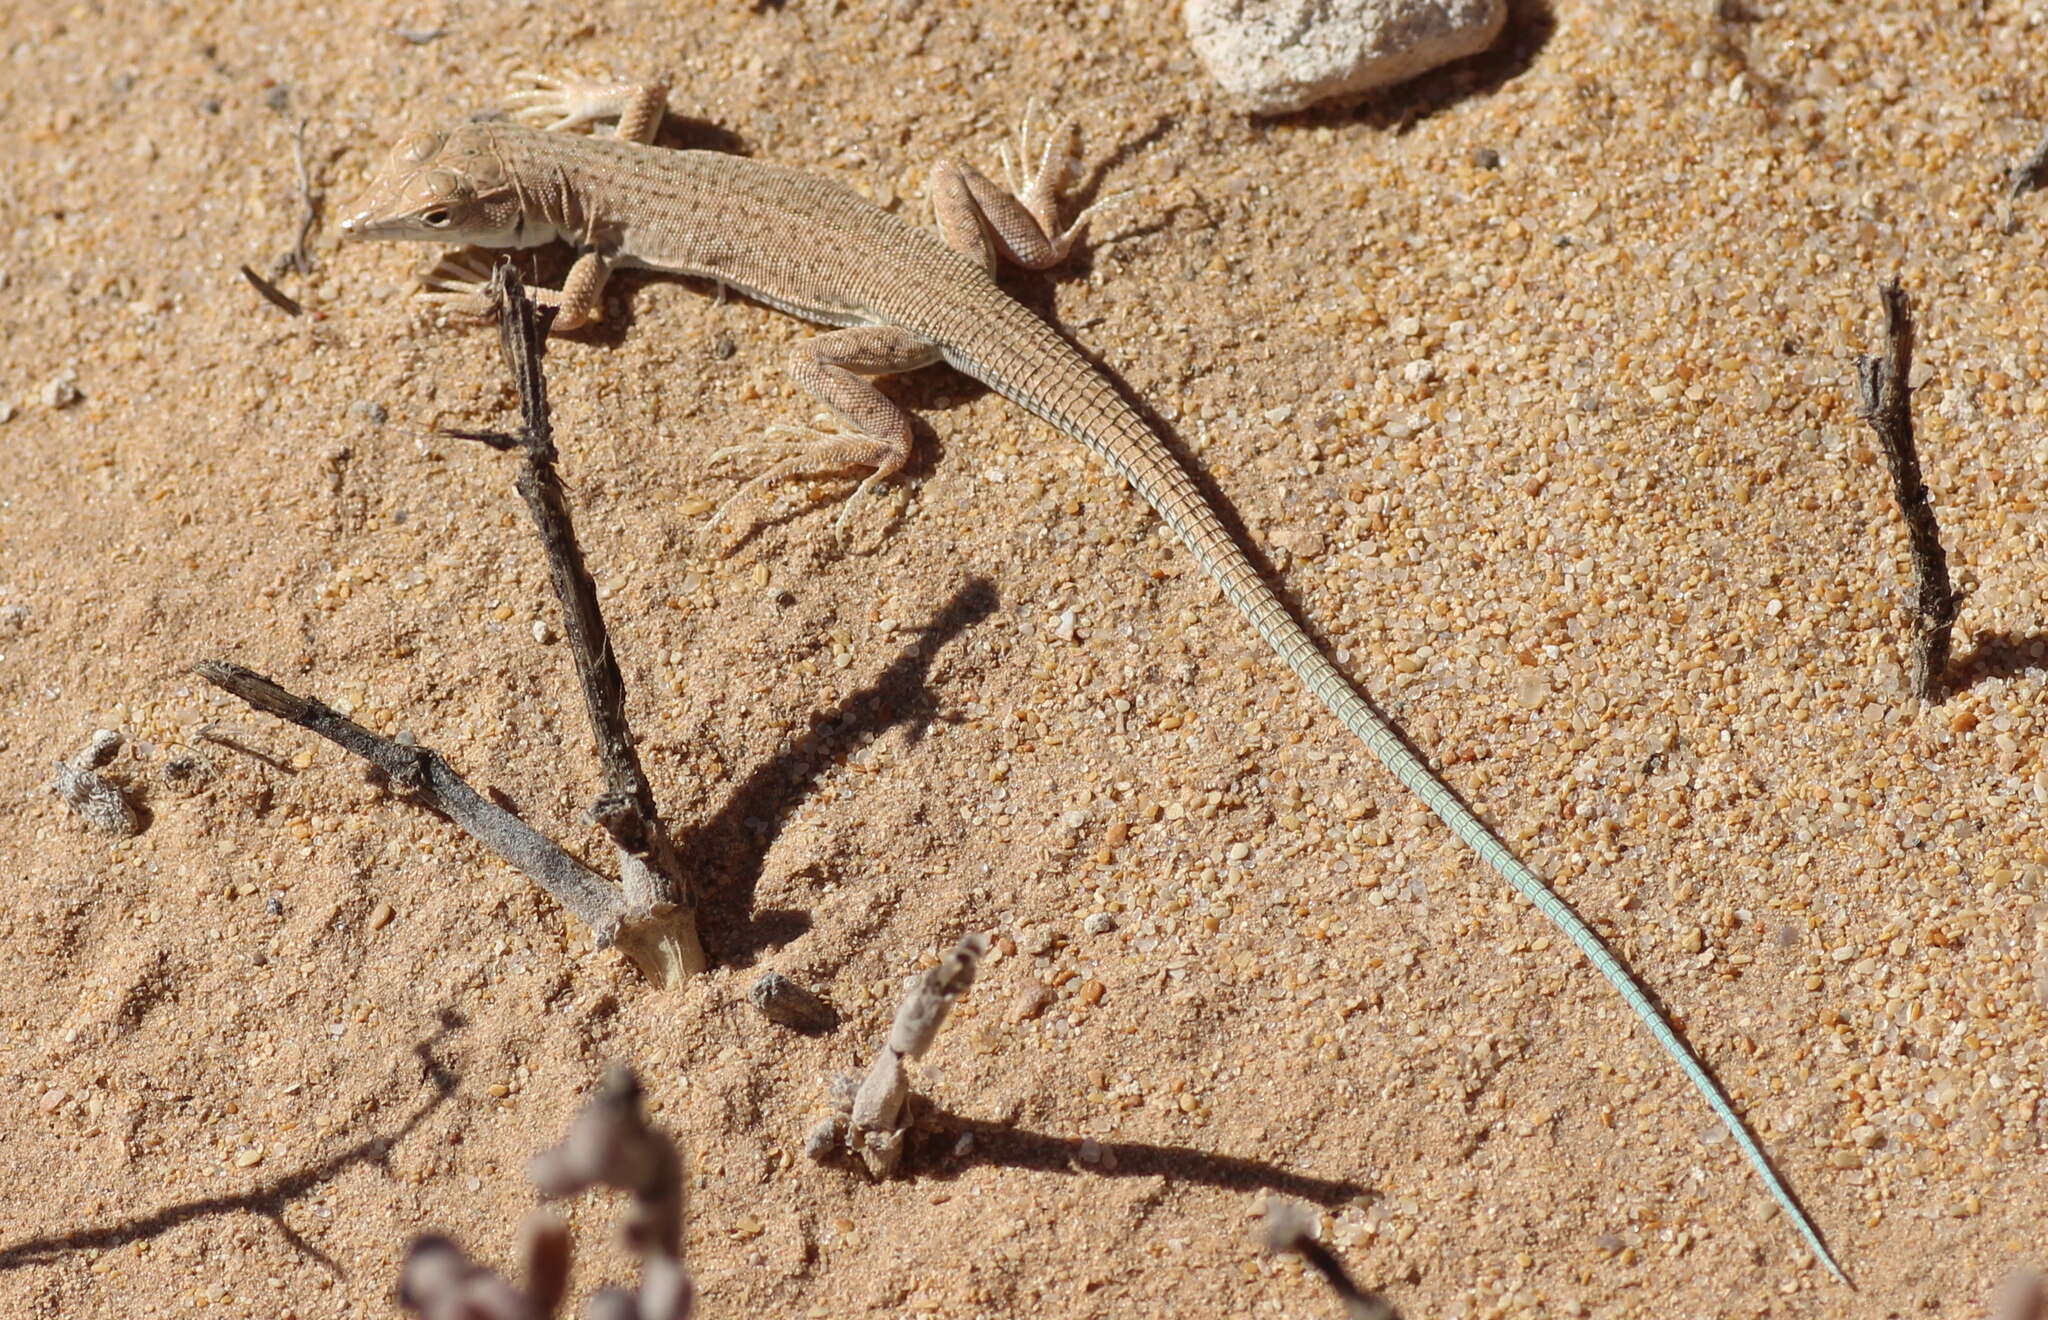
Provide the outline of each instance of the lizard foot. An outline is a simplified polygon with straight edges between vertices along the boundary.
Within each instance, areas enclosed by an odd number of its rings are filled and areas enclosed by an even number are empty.
[[[1058,120],[1047,134],[1042,145],[1034,153],[1031,128],[1038,107],[1035,101],[1028,102],[1017,132],[1017,155],[1013,157],[1007,142],[997,148],[1008,190],[1037,222],[1051,244],[1057,261],[1064,259],[1094,213],[1107,199],[1101,199],[1085,208],[1062,229],[1059,215],[1065,191],[1080,168],[1077,119],[1070,114]],[[1029,167],[1035,153],[1038,162],[1027,180],[1019,166]]]
[[[652,143],[666,108],[666,86],[661,83],[609,83],[558,78],[534,71],[519,71],[512,75],[514,88],[503,103],[512,118],[547,131],[571,131],[606,120],[617,120],[617,136],[624,141]]]
[[[489,268],[474,257],[458,253],[448,253],[417,276],[420,300],[459,315],[488,319],[493,312],[487,289],[493,273]]]
[[[710,458],[715,463],[780,454],[784,457],[746,481],[711,514],[704,525],[705,534],[712,536],[734,508],[761,506],[772,491],[793,478],[837,474],[868,468],[868,473],[848,496],[833,526],[835,534],[843,534],[851,518],[869,502],[863,499],[892,477],[903,465],[904,455],[888,442],[857,434],[819,430],[778,423],[767,428],[764,435],[793,437],[804,442],[793,455],[785,443],[757,440],[720,448]],[[753,531],[752,523],[727,540],[723,554]]]
[[[621,115],[635,89],[629,85],[565,79],[522,69],[510,75],[514,88],[502,102],[512,117],[548,131],[567,131]]]

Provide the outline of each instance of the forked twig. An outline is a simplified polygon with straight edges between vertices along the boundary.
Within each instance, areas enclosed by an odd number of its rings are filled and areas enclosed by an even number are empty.
[[[500,267],[490,288],[500,308],[501,341],[521,399],[523,425],[520,434],[457,432],[525,456],[517,484],[540,530],[607,781],[592,813],[618,847],[622,882],[616,887],[515,816],[480,796],[434,752],[380,738],[319,702],[299,696],[241,666],[210,660],[194,667],[200,676],[256,707],[321,735],[383,769],[397,785],[435,807],[503,859],[520,869],[592,928],[600,945],[615,944],[651,982],[668,989],[708,964],[695,927],[694,908],[670,839],[656,809],[626,721],[623,679],[603,623],[595,587],[578,546],[559,478],[540,357],[545,328],[509,264]]]
[[[694,904],[637,753],[625,711],[625,686],[590,572],[576,537],[565,491],[559,478],[545,378],[541,365],[547,328],[510,263],[500,263],[488,288],[497,311],[501,348],[521,402],[522,426],[519,435],[455,430],[449,434],[519,451],[523,460],[515,484],[534,521],[548,562],[551,582],[564,611],[564,634],[571,650],[605,778],[605,787],[591,813],[617,847],[628,912],[618,940],[636,963],[656,962],[670,967],[657,981],[670,986],[707,965],[695,928]]]

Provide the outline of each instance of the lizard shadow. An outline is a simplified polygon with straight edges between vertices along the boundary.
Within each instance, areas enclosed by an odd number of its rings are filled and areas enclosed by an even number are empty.
[[[445,1009],[439,1014],[440,1028],[413,1047],[434,1093],[390,1133],[364,1138],[333,1156],[264,1182],[247,1191],[180,1202],[149,1213],[96,1228],[82,1228],[30,1238],[0,1249],[0,1273],[52,1262],[75,1252],[112,1250],[136,1241],[154,1239],[194,1219],[233,1214],[252,1214],[270,1220],[288,1244],[339,1279],[348,1277],[339,1264],[289,1225],[283,1217],[286,1207],[360,1163],[387,1167],[390,1150],[413,1133],[454,1095],[458,1079],[431,1053],[437,1041],[468,1024],[457,1012]]]
[[[1121,1178],[1160,1176],[1171,1182],[1193,1183],[1233,1191],[1270,1191],[1331,1209],[1373,1195],[1369,1187],[1347,1179],[1329,1179],[1293,1172],[1272,1164],[1180,1146],[1128,1141],[1091,1142],[1020,1129],[1006,1122],[977,1119],[919,1102],[909,1153],[913,1172],[937,1181],[950,1181],[979,1166],[1002,1167],[1039,1172]],[[963,1139],[972,1138],[966,1152],[958,1150]]]
[[[942,646],[994,613],[998,594],[984,578],[966,581],[926,625],[906,631],[908,639],[895,658],[865,685],[833,705],[814,711],[804,728],[790,732],[781,750],[760,763],[745,779],[733,785],[723,805],[705,821],[676,835],[676,849],[718,893],[700,908],[703,941],[721,963],[746,967],[761,950],[788,943],[809,928],[808,915],[785,910],[753,911],[766,853],[781,832],[783,818],[843,752],[865,738],[905,724],[914,743],[938,715],[928,684],[929,669]]]

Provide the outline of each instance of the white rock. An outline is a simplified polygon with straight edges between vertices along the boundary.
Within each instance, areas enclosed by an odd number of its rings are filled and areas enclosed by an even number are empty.
[[[1216,81],[1258,113],[1277,114],[1404,81],[1434,67],[1484,50],[1502,30],[1507,14],[1506,0],[1186,0],[1184,15],[1194,49]]]

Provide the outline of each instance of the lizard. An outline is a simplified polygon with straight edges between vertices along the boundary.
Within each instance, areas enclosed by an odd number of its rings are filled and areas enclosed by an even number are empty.
[[[596,318],[610,271],[634,266],[705,278],[776,310],[830,328],[793,350],[791,374],[850,429],[819,433],[749,485],[771,484],[803,472],[868,471],[848,505],[901,470],[912,449],[911,417],[869,379],[945,361],[1089,448],[1150,504],[1265,643],[1387,768],[1516,891],[1538,908],[1611,985],[1716,1116],[1817,1260],[1841,1283],[1848,1279],[1713,1077],[1605,942],[1452,790],[1322,649],[1268,582],[1176,454],[1113,382],[1048,322],[1008,295],[995,280],[1002,259],[1036,271],[1062,262],[1090,217],[1086,210],[1061,227],[1062,194],[1076,165],[1072,120],[1051,131],[1031,178],[1007,190],[964,163],[940,162],[929,178],[936,234],[872,203],[841,182],[790,167],[719,152],[662,149],[652,143],[667,105],[665,85],[569,81],[528,73],[502,116],[406,135],[340,227],[348,240],[437,241],[491,249],[524,248],[563,238],[579,251],[560,291],[535,291],[558,309],[554,330],[572,329]],[[428,294],[482,313],[480,271],[443,265],[426,280]],[[613,135],[566,132],[609,119],[618,121]]]

